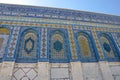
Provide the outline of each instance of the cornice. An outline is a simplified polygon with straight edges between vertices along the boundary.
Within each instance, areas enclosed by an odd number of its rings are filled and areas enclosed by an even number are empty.
[[[113,24],[120,25],[120,16],[111,15],[98,13],[83,11],[76,10],[64,9],[56,8],[46,7],[32,6],[20,5],[6,4],[2,4],[1,2],[0,7],[0,15],[9,16],[17,16],[28,17],[41,18],[56,19],[66,20],[73,21],[86,21],[95,22],[104,23]]]

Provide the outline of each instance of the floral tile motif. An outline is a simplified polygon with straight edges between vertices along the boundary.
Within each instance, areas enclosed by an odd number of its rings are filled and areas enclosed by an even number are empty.
[[[46,58],[47,56],[47,28],[42,28],[42,35],[41,40],[41,44],[40,57],[42,58]]]
[[[77,59],[77,53],[75,47],[74,38],[72,28],[68,29],[69,38],[70,42],[70,46],[72,55],[72,59]]]
[[[8,53],[7,57],[13,57],[14,55],[15,50],[17,42],[19,30],[20,30],[20,27],[14,27],[12,35],[10,42],[10,44],[8,48]]]
[[[93,37],[95,41],[97,49],[98,49],[98,54],[99,54],[101,59],[105,58],[104,57],[102,50],[101,46],[100,48],[100,44],[98,40],[98,39],[95,28],[93,28],[92,31]]]

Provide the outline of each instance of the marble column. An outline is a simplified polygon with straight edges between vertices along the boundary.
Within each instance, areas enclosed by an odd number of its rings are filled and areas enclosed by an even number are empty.
[[[81,62],[70,62],[71,66],[71,72],[73,80],[83,80],[83,76],[82,69]]]
[[[110,68],[107,61],[100,61],[99,64],[103,78],[103,80],[114,80],[114,79],[112,75]]]
[[[38,62],[38,79],[41,80],[49,80],[50,79],[49,68],[49,62]]]
[[[14,62],[3,62],[1,66],[0,76],[0,80],[11,80],[14,67]]]

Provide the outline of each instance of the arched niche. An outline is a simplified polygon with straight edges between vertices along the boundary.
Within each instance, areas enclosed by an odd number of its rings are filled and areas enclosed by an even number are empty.
[[[95,48],[92,41],[94,40],[90,39],[93,37],[89,36],[89,34],[82,32],[78,32],[77,35],[77,41],[76,45],[78,46],[77,50],[78,48],[77,52],[78,50],[78,54],[80,58],[80,59],[82,62],[86,62],[97,61],[96,56],[95,49],[94,51]]]
[[[103,52],[105,56],[108,61],[114,61],[119,60],[118,55],[118,51],[115,45],[114,41],[111,36],[110,36],[107,34],[101,34],[100,37],[100,41]]]
[[[58,30],[55,31],[54,30],[52,34],[51,32],[51,37],[50,37],[51,39],[50,44],[51,47],[50,50],[51,48],[50,52],[51,50],[50,55],[49,59],[50,57],[50,62],[68,62],[68,53],[67,49],[68,49],[65,35],[64,33]]]
[[[18,48],[17,59],[16,61],[19,62],[36,62],[37,60],[37,33],[33,30],[24,30],[26,31],[21,34]]]

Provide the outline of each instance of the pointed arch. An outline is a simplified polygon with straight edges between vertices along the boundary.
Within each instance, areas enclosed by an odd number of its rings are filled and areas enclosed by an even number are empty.
[[[89,35],[86,33],[82,32],[78,32],[77,34],[77,38],[78,44],[77,42],[78,48],[78,52],[79,50],[78,54],[80,55],[80,60],[83,62],[96,61],[97,61],[96,58],[96,54],[95,54],[92,40],[91,40]]]
[[[114,57],[115,56],[110,43],[107,37],[105,36],[101,36],[100,38],[103,48],[104,51],[107,57]]]
[[[101,34],[100,37],[101,46],[103,50],[105,56],[108,61],[115,60],[119,59],[117,58],[118,56],[117,52],[115,51],[117,51],[115,47],[115,44],[112,42],[114,42],[111,37],[107,34]]]
[[[22,62],[20,61],[25,62],[36,62],[37,60],[37,33],[33,30],[28,29],[30,30],[25,30],[22,34],[20,38],[18,52],[17,58],[17,62]]]
[[[68,61],[67,58],[68,60],[67,49],[67,48],[65,44],[66,42],[65,34],[58,30],[57,30],[52,33],[51,34],[51,51],[50,58],[50,62],[59,62]]]
[[[89,45],[90,46],[88,39],[85,35],[80,34],[78,38],[80,48],[81,54],[82,57],[86,58],[91,57],[91,53],[90,49]]]

